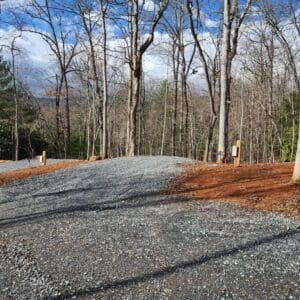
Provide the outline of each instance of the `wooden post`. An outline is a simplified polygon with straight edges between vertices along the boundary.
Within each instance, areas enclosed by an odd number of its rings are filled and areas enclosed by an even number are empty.
[[[237,155],[234,159],[234,167],[238,167],[240,166],[241,156],[241,142],[242,141],[238,140],[236,142],[237,151]]]
[[[46,156],[46,151],[43,151],[42,154],[42,165],[45,166],[46,166],[47,157]]]

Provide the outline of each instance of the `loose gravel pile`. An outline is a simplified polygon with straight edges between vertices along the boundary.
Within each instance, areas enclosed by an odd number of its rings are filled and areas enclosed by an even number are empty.
[[[13,183],[0,188],[0,299],[200,299],[300,299],[300,222],[280,215],[241,208],[237,206],[213,201],[198,201],[177,195],[165,195],[161,193],[172,179],[180,173],[179,163],[187,163],[185,159],[165,157],[138,157],[99,161]]]

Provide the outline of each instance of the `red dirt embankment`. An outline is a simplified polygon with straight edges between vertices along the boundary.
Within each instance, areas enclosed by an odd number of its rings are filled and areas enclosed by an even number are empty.
[[[229,165],[217,166],[215,165],[193,164],[184,166],[185,173],[172,183],[169,189],[172,192],[180,193],[188,195],[204,200],[215,200],[238,204],[246,207],[276,212],[299,217],[300,215],[300,186],[291,184],[290,182],[293,170],[293,164],[270,164],[244,165],[238,168]]]
[[[67,162],[61,162],[45,166],[43,166],[33,167],[16,170],[0,174],[0,185],[29,177],[54,172],[58,170],[63,169],[70,167],[76,166],[85,162],[86,161],[71,161]]]

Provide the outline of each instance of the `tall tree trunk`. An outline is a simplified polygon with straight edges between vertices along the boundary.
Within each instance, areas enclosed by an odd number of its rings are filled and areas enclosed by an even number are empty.
[[[211,160],[212,145],[214,129],[217,121],[217,116],[213,114],[212,113],[208,130],[208,133],[206,141],[204,154],[203,159],[204,162],[207,162]]]
[[[238,0],[232,1],[228,0],[224,0],[223,29],[223,34],[221,52],[221,75],[220,108],[219,129],[218,152],[217,162],[220,163],[225,161],[228,144],[228,130],[229,118],[230,98],[231,76],[231,72],[232,62],[237,52],[239,31],[243,21],[247,14],[252,3],[252,0],[247,0],[242,13],[238,16]],[[232,33],[233,22],[235,19],[235,25]],[[232,34],[232,42],[231,39],[231,32]]]
[[[139,102],[140,86],[140,79],[139,70],[138,73],[133,74],[132,91],[132,103],[130,113],[130,127],[129,136],[128,147],[128,151],[127,155],[129,156],[133,156],[137,154],[136,135],[136,122],[137,110],[137,106]]]
[[[189,117],[190,113],[189,108],[189,104],[187,92],[187,85],[186,76],[184,76],[183,85],[183,97],[185,105],[186,110],[185,117],[185,122],[184,141],[184,156],[187,157],[188,157],[189,145],[189,135],[188,137],[189,131]]]
[[[90,94],[88,88],[87,90],[87,112],[86,129],[87,146],[86,151],[86,159],[89,160],[90,154],[90,135],[91,119],[92,109],[90,103]]]
[[[141,156],[143,143],[144,131],[144,107],[144,103],[146,95],[144,94],[146,93],[145,86],[144,72],[142,72],[141,79],[140,96],[140,100],[138,104],[138,133],[137,150],[137,154]]]
[[[106,21],[107,3],[106,3],[102,0],[99,1],[100,4],[101,12],[102,29],[103,49],[103,62],[102,66],[103,86],[103,106],[102,113],[103,111],[102,124],[102,140],[103,138],[102,147],[102,157],[103,159],[107,158],[108,154],[107,152],[108,150],[108,129],[107,112],[108,90],[107,68],[107,30]]]
[[[102,147],[102,156],[103,158],[107,158],[108,152],[107,154],[108,148],[108,132],[107,125],[108,127],[107,112],[107,107],[108,93],[107,74],[107,67],[106,42],[104,42],[103,57],[104,60],[103,63],[103,107],[102,112],[103,110],[103,123],[103,127],[102,140],[103,138]],[[106,41],[106,36],[105,39]]]
[[[140,86],[142,67],[142,61],[143,55],[152,43],[154,38],[154,32],[156,27],[164,12],[168,5],[168,0],[161,1],[158,12],[154,15],[151,23],[149,27],[149,32],[148,36],[143,43],[139,46],[138,44],[140,40],[140,19],[141,9],[138,0],[130,0],[129,3],[129,26],[130,42],[129,61],[131,73],[130,79],[131,83],[132,93],[131,97],[129,97],[129,117],[128,124],[127,149],[127,156],[133,156],[137,154],[136,139],[136,123],[137,107],[139,103],[140,97]]]
[[[55,142],[55,146],[57,153],[55,154],[59,157],[61,157],[61,116],[60,103],[62,90],[63,84],[63,77],[61,74],[59,79],[57,75],[56,76],[56,93],[55,97],[56,121],[56,133],[57,137]]]
[[[230,0],[224,0],[224,13],[223,35],[221,51],[221,72],[220,79],[221,83],[220,100],[220,108],[219,129],[218,152],[217,162],[220,163],[224,161],[226,153],[226,135],[227,119],[226,121],[227,116],[228,84],[228,54],[230,50],[230,32],[229,25],[230,19],[229,21],[230,15],[229,11],[230,5]]]
[[[188,136],[189,128],[189,107],[187,91],[187,74],[186,76],[187,66],[185,56],[185,47],[183,43],[183,36],[181,39],[181,45],[180,49],[181,55],[181,143],[182,155],[185,157],[189,156],[188,155],[188,144],[189,140]],[[184,113],[184,109],[185,107],[185,111]]]
[[[136,138],[136,126],[137,106],[139,102],[140,94],[141,67],[141,57],[139,57],[138,49],[139,29],[139,11],[138,4],[135,0],[133,7],[132,6],[133,15],[130,20],[132,25],[131,28],[132,32],[131,37],[132,35],[131,42],[131,74],[130,78],[131,84],[130,88],[131,90],[130,109],[129,112],[129,127],[127,145],[127,156],[134,156],[137,154],[136,149],[137,151]]]
[[[176,141],[177,121],[177,114],[178,94],[178,84],[179,64],[179,51],[174,43],[173,48],[173,58],[172,56],[173,62],[173,77],[174,81],[173,100],[173,106],[172,125],[172,142],[171,140],[172,146],[172,155],[175,156],[176,154]]]
[[[296,159],[294,167],[293,175],[292,180],[295,184],[296,183],[300,184],[300,127],[299,125],[298,140],[296,156]]]
[[[70,115],[69,100],[69,87],[68,82],[67,75],[64,71],[63,73],[65,88],[65,113],[66,121],[65,146],[65,158],[67,158],[70,149],[71,131]]]
[[[89,109],[88,116],[86,123],[87,123],[86,126],[87,126],[86,129],[87,144],[86,153],[86,159],[88,160],[90,156],[90,119],[91,113]]]
[[[15,106],[14,126],[14,130],[15,148],[15,160],[17,161],[19,158],[19,136],[18,123],[19,125],[18,119],[19,121],[18,114],[18,95],[16,79],[15,59],[15,57],[14,50],[12,47],[12,63],[13,81],[13,91]]]
[[[295,146],[294,148],[296,133],[296,123],[295,116],[294,101],[294,97],[291,97],[291,95],[289,96],[291,105],[292,113],[292,134],[291,151],[290,160],[292,160],[294,156],[294,150]]]
[[[160,155],[164,155],[164,149],[165,141],[166,131],[167,113],[167,102],[168,98],[169,84],[167,80],[166,85],[166,87],[164,101],[164,111],[163,128],[162,135],[161,146]]]
[[[127,117],[126,136],[126,155],[129,155],[129,144],[128,142],[130,138],[131,126],[131,117],[132,103],[133,85],[133,81],[132,76],[133,78],[132,70],[130,70],[130,74],[128,92],[127,113]]]

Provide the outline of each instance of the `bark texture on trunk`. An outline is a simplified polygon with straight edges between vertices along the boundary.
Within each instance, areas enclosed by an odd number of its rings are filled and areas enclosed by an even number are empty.
[[[132,103],[129,118],[130,116],[130,125],[129,138],[128,143],[129,143],[128,147],[128,151],[127,155],[129,156],[133,156],[137,154],[136,132],[136,126],[137,108],[139,100],[140,92],[140,76],[133,76],[132,89]]]
[[[103,62],[102,66],[103,88],[103,97],[102,120],[102,158],[104,159],[108,157],[108,118],[107,114],[108,96],[108,89],[107,66],[107,30],[106,21],[107,3],[103,3],[105,2],[101,0],[99,1],[100,5],[101,13],[102,26],[103,50]]]
[[[225,159],[226,149],[226,128],[227,106],[228,84],[228,55],[230,48],[230,34],[229,23],[230,13],[229,15],[230,1],[226,0],[224,2],[224,10],[223,37],[221,51],[221,70],[220,80],[221,84],[220,97],[220,107],[219,130],[218,149],[217,158],[217,162],[220,163]]]

